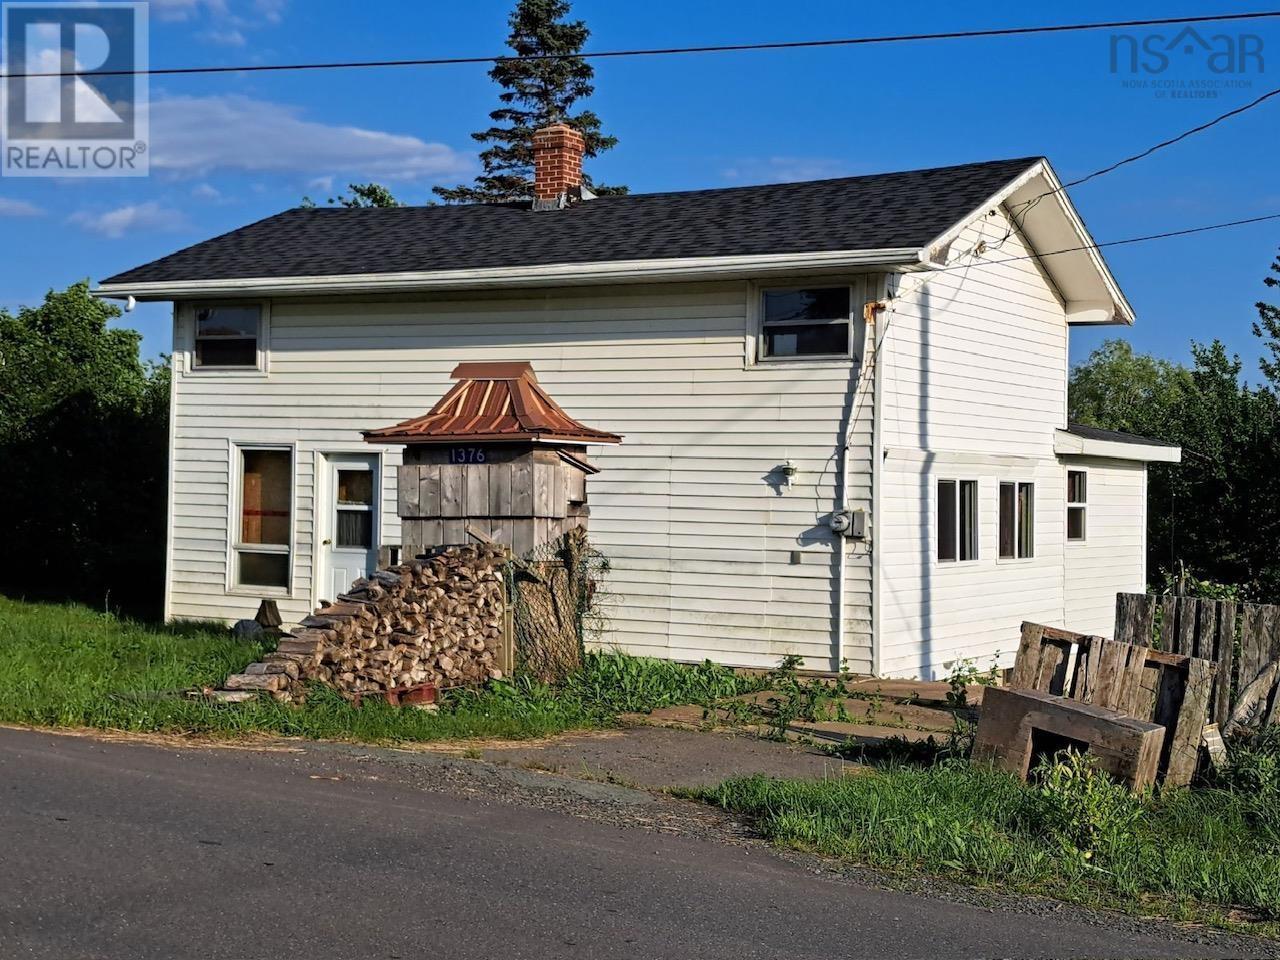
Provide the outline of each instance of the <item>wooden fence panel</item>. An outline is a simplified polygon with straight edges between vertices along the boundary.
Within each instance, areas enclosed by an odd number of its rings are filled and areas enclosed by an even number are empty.
[[[1131,594],[1117,593],[1115,640],[1148,648],[1152,644],[1156,603],[1156,598],[1142,594]]]
[[[1234,656],[1238,605],[1236,601],[1226,600],[1218,602],[1215,638],[1212,652],[1204,658],[1217,663],[1213,701],[1210,715],[1214,722],[1224,725],[1229,717],[1235,662]]]

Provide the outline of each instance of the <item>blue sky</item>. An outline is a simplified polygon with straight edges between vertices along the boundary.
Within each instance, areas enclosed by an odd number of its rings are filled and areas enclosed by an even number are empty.
[[[1162,98],[1110,71],[1108,32],[864,47],[597,61],[596,92],[590,103],[621,144],[590,168],[596,179],[651,191],[840,176],[1045,153],[1067,181],[1211,117],[1280,84],[1280,21],[1254,21],[1201,30],[1207,35],[1250,33],[1262,38],[1264,68],[1219,79],[1197,54],[1175,59],[1160,78],[1185,83],[1216,81],[1211,99]],[[146,179],[0,180],[0,305],[38,302],[46,291],[88,276],[95,280],[297,204],[305,193],[322,200],[349,181],[377,179],[408,203],[428,200],[431,184],[466,181],[478,170],[470,132],[485,125],[498,93],[482,65],[403,69],[153,78],[151,173]],[[367,0],[154,0],[151,19],[151,62],[158,66],[470,55],[502,52],[510,0]],[[1239,2],[906,4],[757,0],[650,0],[643,4],[577,0],[573,11],[592,27],[591,49],[784,40],[1247,11],[1257,5]],[[1140,350],[1185,360],[1190,339],[1221,338],[1252,367],[1259,346],[1249,330],[1264,275],[1280,244],[1280,221],[1110,250],[1106,256],[1140,316],[1135,328],[1076,331],[1072,359],[1081,359],[1106,336],[1125,336]],[[1103,241],[1280,211],[1280,99],[1071,193],[1095,238]],[[169,349],[167,306],[142,305],[123,322],[143,331],[146,354]]]

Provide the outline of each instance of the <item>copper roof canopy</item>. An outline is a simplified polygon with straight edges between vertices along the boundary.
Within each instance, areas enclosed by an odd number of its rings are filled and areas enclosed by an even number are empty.
[[[531,364],[527,362],[473,362],[459,364],[450,375],[458,382],[425,415],[407,420],[393,426],[362,432],[366,441],[373,443],[427,444],[434,443],[524,441],[581,444],[620,443],[621,436],[586,426],[569,416],[539,385]]]

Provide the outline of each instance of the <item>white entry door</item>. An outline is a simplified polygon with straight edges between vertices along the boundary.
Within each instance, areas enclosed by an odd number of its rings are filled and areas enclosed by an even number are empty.
[[[374,571],[377,563],[379,522],[378,507],[379,482],[377,457],[359,454],[325,454],[325,474],[318,499],[318,527],[321,533],[318,579],[320,598],[330,600],[347,591],[353,581]]]

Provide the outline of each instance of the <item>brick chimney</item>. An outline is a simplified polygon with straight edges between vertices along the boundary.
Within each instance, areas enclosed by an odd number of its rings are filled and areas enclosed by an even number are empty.
[[[534,195],[533,208],[537,210],[558,209],[582,198],[582,162],[585,146],[584,138],[580,133],[565,123],[557,123],[539,129],[533,134],[534,176]]]

